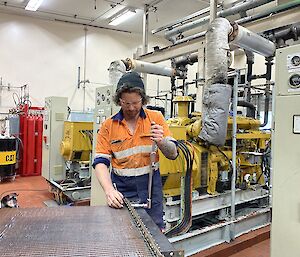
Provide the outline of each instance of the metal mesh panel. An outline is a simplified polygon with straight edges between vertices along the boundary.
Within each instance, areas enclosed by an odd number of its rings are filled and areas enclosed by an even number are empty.
[[[140,233],[133,223],[128,210],[124,208],[119,210],[109,208],[105,206],[99,207],[68,207],[46,208],[14,209],[0,209],[0,256],[6,257],[27,256],[90,256],[126,256],[130,257],[147,256],[152,256]]]

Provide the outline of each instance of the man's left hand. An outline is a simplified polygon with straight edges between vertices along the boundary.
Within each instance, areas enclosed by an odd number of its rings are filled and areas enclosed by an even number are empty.
[[[163,139],[164,138],[164,134],[163,127],[160,125],[154,123],[156,122],[151,122],[151,131],[152,137],[151,135],[151,140],[155,141],[156,143],[160,143]]]

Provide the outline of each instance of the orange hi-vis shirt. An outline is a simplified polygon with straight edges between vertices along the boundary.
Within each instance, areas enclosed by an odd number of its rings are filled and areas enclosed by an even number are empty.
[[[99,130],[97,137],[96,153],[94,162],[94,166],[100,163],[104,163],[109,167],[110,163],[113,171],[116,175],[123,176],[138,176],[148,174],[151,168],[150,161],[150,154],[152,150],[152,146],[153,142],[150,138],[151,122],[155,122],[163,127],[165,137],[171,137],[171,133],[167,124],[161,112],[142,108],[137,123],[134,133],[131,133],[123,116],[122,109],[116,114],[103,122]],[[158,153],[156,156],[156,163],[157,169],[159,168],[158,163]]]

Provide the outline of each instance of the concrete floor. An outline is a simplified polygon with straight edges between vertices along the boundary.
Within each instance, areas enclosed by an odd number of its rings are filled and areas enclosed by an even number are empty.
[[[269,237],[271,228],[267,227],[256,231],[251,232],[236,239],[234,242],[222,244],[218,246],[213,247],[195,255],[195,257],[234,257],[270,257],[270,241]],[[15,192],[18,193],[18,201],[20,208],[37,207],[46,207],[44,201],[53,199],[52,194],[48,190],[48,185],[44,178],[40,176],[22,177],[17,176],[15,180],[11,182],[0,183],[0,195],[4,196],[9,193]],[[5,191],[9,191],[6,194],[2,195]]]

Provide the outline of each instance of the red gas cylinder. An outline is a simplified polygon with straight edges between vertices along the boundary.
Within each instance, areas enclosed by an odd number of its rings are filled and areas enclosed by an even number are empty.
[[[35,124],[36,128],[35,127],[36,132],[35,151],[35,157],[36,161],[35,170],[35,175],[41,175],[42,165],[42,147],[43,129],[43,117],[41,116],[36,116],[36,120]]]
[[[27,153],[25,157],[27,161],[26,170],[24,174],[22,175],[26,176],[29,176],[34,174],[35,162],[35,117],[33,116],[28,116],[27,123]]]
[[[27,152],[27,141],[28,143],[27,134],[27,114],[24,114],[20,115],[20,138],[22,143],[21,148],[21,159],[19,168],[19,172],[22,177],[25,172],[26,174],[27,158],[26,160]]]

